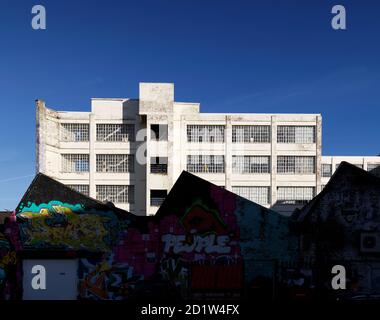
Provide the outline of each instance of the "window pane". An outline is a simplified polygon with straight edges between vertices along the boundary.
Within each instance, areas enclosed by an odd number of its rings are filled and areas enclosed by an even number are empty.
[[[134,155],[124,154],[96,154],[96,170],[97,172],[130,173],[134,173]]]
[[[232,169],[233,173],[243,174],[246,173],[270,173],[270,157],[268,156],[233,156],[232,159]]]
[[[315,143],[316,139],[315,138],[315,126],[278,126],[277,129],[277,142],[280,143]]]
[[[135,141],[135,128],[134,124],[97,124],[97,141],[106,142],[116,142],[114,141],[123,142],[130,142]]]
[[[219,125],[187,125],[187,142],[199,142],[216,143],[220,143],[225,141],[224,137],[225,135],[225,126]]]
[[[187,171],[195,173],[224,173],[224,155],[187,155]]]
[[[96,198],[104,203],[109,201],[115,203],[129,203],[134,204],[134,186],[128,185],[96,185]]]
[[[332,173],[332,165],[330,164],[322,164],[322,177],[331,177]]]
[[[89,155],[87,154],[62,154],[62,172],[88,172],[89,170]]]
[[[89,124],[66,123],[65,123],[62,123],[60,127],[61,139],[61,141],[74,142],[85,141],[89,141]]]
[[[70,188],[87,196],[89,196],[89,185],[77,185],[69,184],[71,185],[66,185]]]
[[[266,205],[270,203],[269,196],[269,192],[270,188],[268,187],[245,186],[233,186],[231,191],[249,200],[262,205]]]
[[[315,156],[278,156],[277,161],[277,170],[279,174],[311,174],[315,173]]]
[[[270,143],[270,126],[266,125],[240,125],[238,126],[232,126],[232,142],[237,143]]]

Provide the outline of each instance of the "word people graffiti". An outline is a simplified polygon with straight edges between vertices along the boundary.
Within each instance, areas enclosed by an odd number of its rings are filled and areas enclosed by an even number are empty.
[[[164,243],[164,252],[168,253],[172,249],[175,254],[184,252],[187,253],[195,252],[198,253],[204,252],[205,253],[216,253],[223,254],[230,253],[231,249],[228,245],[230,241],[229,235],[221,235],[217,236],[214,234],[210,234],[205,236],[195,235],[193,237],[192,242],[189,243],[185,235],[179,235],[167,234],[162,236],[162,240]]]

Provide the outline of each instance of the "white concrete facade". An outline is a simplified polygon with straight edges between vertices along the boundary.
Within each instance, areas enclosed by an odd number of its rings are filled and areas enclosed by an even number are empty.
[[[289,213],[319,192],[326,179],[321,176],[322,162],[335,164],[337,157],[322,157],[322,118],[320,114],[237,114],[201,113],[199,103],[174,102],[174,84],[140,83],[139,99],[91,99],[91,112],[64,112],[46,108],[44,101],[37,100],[37,170],[102,201],[110,200],[117,206],[139,215],[154,214],[163,198],[173,185],[182,171],[187,170],[215,184],[226,188],[261,204],[284,213]],[[375,157],[374,162],[380,162],[380,157]],[[153,139],[155,131],[159,138]]]

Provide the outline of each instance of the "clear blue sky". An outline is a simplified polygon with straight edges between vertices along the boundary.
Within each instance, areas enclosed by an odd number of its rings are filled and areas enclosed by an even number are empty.
[[[35,171],[35,118],[34,99],[43,98],[49,106],[62,110],[90,110],[90,97],[138,97],[138,82],[174,82],[176,101],[199,101],[203,112],[238,112],[323,113],[323,155],[375,155],[379,153],[380,85],[380,0],[364,0],[346,1],[312,0],[190,1],[173,0],[105,1],[62,0],[46,1],[0,0],[0,100],[2,119],[0,130],[1,143],[0,172],[0,208],[14,208],[29,184]],[[347,31],[334,31],[331,27],[331,9],[334,4],[344,4],[347,10]],[[36,31],[31,28],[31,7],[36,4],[44,4],[47,11],[47,31]]]

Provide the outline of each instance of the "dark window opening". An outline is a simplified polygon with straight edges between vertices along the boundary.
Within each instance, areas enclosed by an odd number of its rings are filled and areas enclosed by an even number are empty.
[[[168,158],[166,157],[151,157],[150,172],[154,174],[167,174]]]
[[[167,194],[167,190],[151,190],[150,193],[150,205],[153,206],[160,206],[163,202]]]

